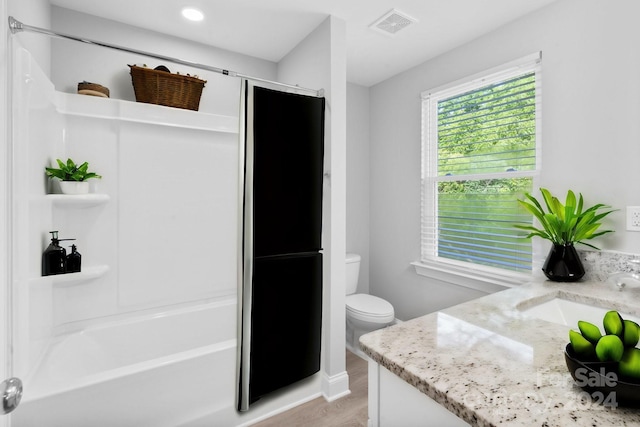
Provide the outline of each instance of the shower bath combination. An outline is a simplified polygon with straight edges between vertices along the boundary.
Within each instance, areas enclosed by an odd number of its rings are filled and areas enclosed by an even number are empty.
[[[16,43],[14,54],[19,106],[16,129],[23,129],[24,140],[14,141],[19,170],[30,170],[26,165],[43,163],[60,149],[98,150],[104,158],[108,173],[99,193],[82,210],[27,183],[41,178],[30,176],[17,190],[34,197],[20,198],[16,217],[21,219],[16,235],[29,237],[29,248],[16,254],[21,269],[16,270],[15,306],[30,308],[16,311],[15,373],[26,379],[21,407],[11,416],[15,425],[67,425],[77,419],[100,420],[119,425],[189,425],[194,414],[227,425],[238,425],[259,415],[271,402],[247,414],[242,413],[262,397],[309,377],[319,381],[322,327],[322,237],[324,130],[325,101],[320,91],[244,76],[242,102],[246,118],[211,115],[193,116],[173,115],[171,110],[114,99],[96,99],[58,92],[30,55]],[[199,229],[197,244],[208,261],[215,259],[216,279],[211,283],[210,265],[176,278],[168,271],[156,274],[134,263],[129,255],[146,251],[135,243],[154,240],[139,230],[147,211],[178,219],[186,228],[204,223],[200,214],[184,211],[195,201],[216,225]],[[82,240],[82,275],[33,276],[23,260],[37,259],[30,253],[36,248],[39,265],[43,230],[68,229],[74,224],[73,236]],[[138,165],[152,149],[158,162],[196,160],[196,170],[209,170],[190,191],[177,188],[178,181],[167,181],[161,193],[143,191],[154,183],[126,180],[139,175]],[[29,31],[184,64],[241,78],[239,73],[39,29],[10,19],[11,32]],[[99,311],[92,311],[96,289],[115,299],[100,298]],[[135,115],[153,107],[154,122]],[[279,402],[294,401],[296,392],[280,394]],[[63,142],[42,135],[59,135],[69,127]],[[167,383],[189,392],[176,396]],[[298,388],[306,393],[315,385],[307,381]],[[239,248],[227,251],[220,258],[217,247]],[[203,302],[198,300],[205,291],[214,296]],[[34,119],[56,127],[33,126]],[[211,234],[222,244],[212,249]],[[243,198],[238,217],[238,191]],[[167,205],[163,194],[175,203]],[[128,409],[113,412],[113,406]],[[223,217],[218,219],[225,200]],[[92,139],[83,138],[90,131]]]

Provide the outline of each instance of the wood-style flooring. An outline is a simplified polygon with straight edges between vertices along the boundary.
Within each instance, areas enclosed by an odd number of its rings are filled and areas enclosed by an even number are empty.
[[[368,366],[366,361],[347,350],[346,366],[349,377],[351,394],[345,397],[332,402],[326,402],[324,398],[320,397],[254,425],[254,427],[366,427],[368,419],[367,401],[368,397]]]

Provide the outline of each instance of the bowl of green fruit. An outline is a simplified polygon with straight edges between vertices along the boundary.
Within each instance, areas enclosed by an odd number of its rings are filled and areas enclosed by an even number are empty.
[[[640,348],[636,347],[640,338],[640,326],[632,320],[626,320],[616,311],[608,311],[603,318],[604,335],[599,327],[589,322],[583,321],[578,322],[579,331],[569,330],[570,343],[565,347],[565,360],[568,368],[576,384],[589,393],[593,399],[606,406],[623,406],[640,407]]]

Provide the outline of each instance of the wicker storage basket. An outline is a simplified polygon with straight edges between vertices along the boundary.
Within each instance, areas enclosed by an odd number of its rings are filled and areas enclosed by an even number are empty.
[[[202,91],[206,81],[190,76],[174,74],[165,71],[157,70],[129,65],[135,94],[137,102],[149,103],[198,111]]]

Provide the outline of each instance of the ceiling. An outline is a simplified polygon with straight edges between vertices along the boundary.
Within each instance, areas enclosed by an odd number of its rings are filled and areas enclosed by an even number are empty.
[[[271,61],[278,62],[305,37],[330,15],[346,21],[347,78],[349,82],[370,86],[474,39],[556,0],[107,0],[50,0],[51,4],[191,40]],[[393,8],[418,21],[390,36],[370,29],[369,25]],[[206,19],[197,23],[186,21],[179,13],[184,6],[193,6],[204,12]]]

